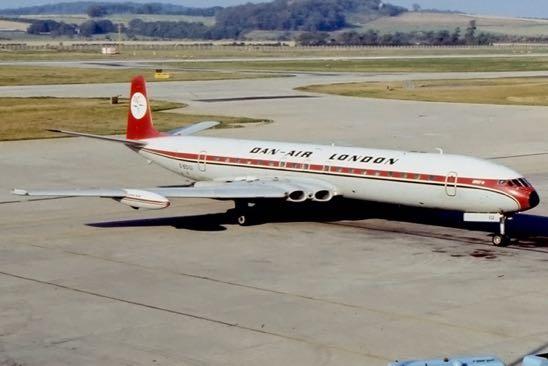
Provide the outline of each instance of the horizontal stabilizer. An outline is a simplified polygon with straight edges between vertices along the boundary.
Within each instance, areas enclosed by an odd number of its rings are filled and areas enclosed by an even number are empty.
[[[212,128],[220,124],[220,122],[214,121],[205,121],[198,123],[194,124],[173,130],[169,131],[168,134],[174,136],[186,136],[195,134],[204,130]]]
[[[54,129],[48,129],[48,131],[61,133],[69,135],[83,137],[97,139],[112,142],[122,143],[128,146],[139,148],[146,146],[146,142],[130,140],[125,139],[121,138],[104,136],[85,133],[70,131]]]

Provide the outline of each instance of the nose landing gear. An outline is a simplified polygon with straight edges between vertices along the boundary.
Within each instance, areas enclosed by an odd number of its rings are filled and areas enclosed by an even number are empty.
[[[492,238],[493,245],[500,247],[508,246],[510,243],[510,238],[507,234],[506,225],[507,220],[511,219],[511,218],[502,213],[464,213],[464,222],[470,222],[489,223],[493,224],[499,222],[499,233],[495,233]]]
[[[510,237],[507,235],[506,230],[506,222],[508,218],[507,216],[501,215],[499,223],[500,227],[500,233],[498,234],[494,234],[492,240],[493,245],[500,247],[504,247],[509,245],[510,243]]]

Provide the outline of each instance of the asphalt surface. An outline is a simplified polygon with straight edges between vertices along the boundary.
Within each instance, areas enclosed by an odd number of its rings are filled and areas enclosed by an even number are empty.
[[[120,145],[74,138],[0,143],[0,364],[47,365],[127,364],[132,365],[382,365],[394,359],[470,354],[496,354],[511,364],[530,352],[543,350],[547,344],[548,207],[545,203],[512,221],[511,228],[521,239],[508,248],[490,247],[490,227],[463,227],[452,214],[365,205],[274,214],[272,222],[249,227],[237,227],[228,218],[231,203],[206,200],[178,200],[166,211],[134,211],[111,200],[70,198],[29,201],[9,194],[10,188],[101,187],[141,187],[182,183],[182,179],[147,162]],[[548,108],[391,101],[304,94],[292,90],[295,86],[328,82],[433,78],[447,75],[304,74],[289,78],[196,82],[150,83],[151,97],[190,103],[188,111],[271,118],[272,124],[206,132],[218,136],[305,141],[427,151],[440,147],[447,152],[502,158],[498,161],[526,174],[543,197],[548,197],[548,160],[545,127]],[[0,87],[0,96],[105,96],[128,93],[128,84]],[[248,99],[255,97],[313,95],[309,98]],[[508,75],[502,74],[458,74],[451,77],[478,77]]]

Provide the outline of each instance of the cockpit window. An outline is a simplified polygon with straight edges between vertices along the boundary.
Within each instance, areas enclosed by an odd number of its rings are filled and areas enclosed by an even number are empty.
[[[502,186],[515,187],[527,187],[527,188],[531,187],[531,184],[524,178],[518,178],[520,179],[506,180],[500,180],[499,179],[498,184]]]
[[[520,187],[524,187],[523,183],[518,179],[516,179],[512,181],[516,186]]]

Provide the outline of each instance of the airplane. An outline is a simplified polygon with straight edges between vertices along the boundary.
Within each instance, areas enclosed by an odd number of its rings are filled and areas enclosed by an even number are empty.
[[[492,243],[497,246],[509,245],[510,238],[506,231],[506,220],[516,213],[532,209],[540,203],[540,198],[533,186],[520,174],[506,167],[474,157],[437,153],[427,153],[294,143],[192,136],[199,132],[216,126],[219,122],[207,121],[163,133],[154,128],[144,77],[136,75],[131,82],[130,103],[125,138],[102,136],[63,130],[50,130],[56,132],[123,144],[146,159],[195,182],[188,186],[144,188],[24,190],[15,188],[12,193],[25,196],[93,197],[110,198],[133,208],[162,209],[169,207],[172,198],[205,198],[235,201],[235,221],[242,226],[251,224],[257,216],[257,203],[280,201],[303,203],[308,201],[329,202],[336,197],[393,204],[463,212],[464,221],[499,223],[499,231],[493,234]]]

